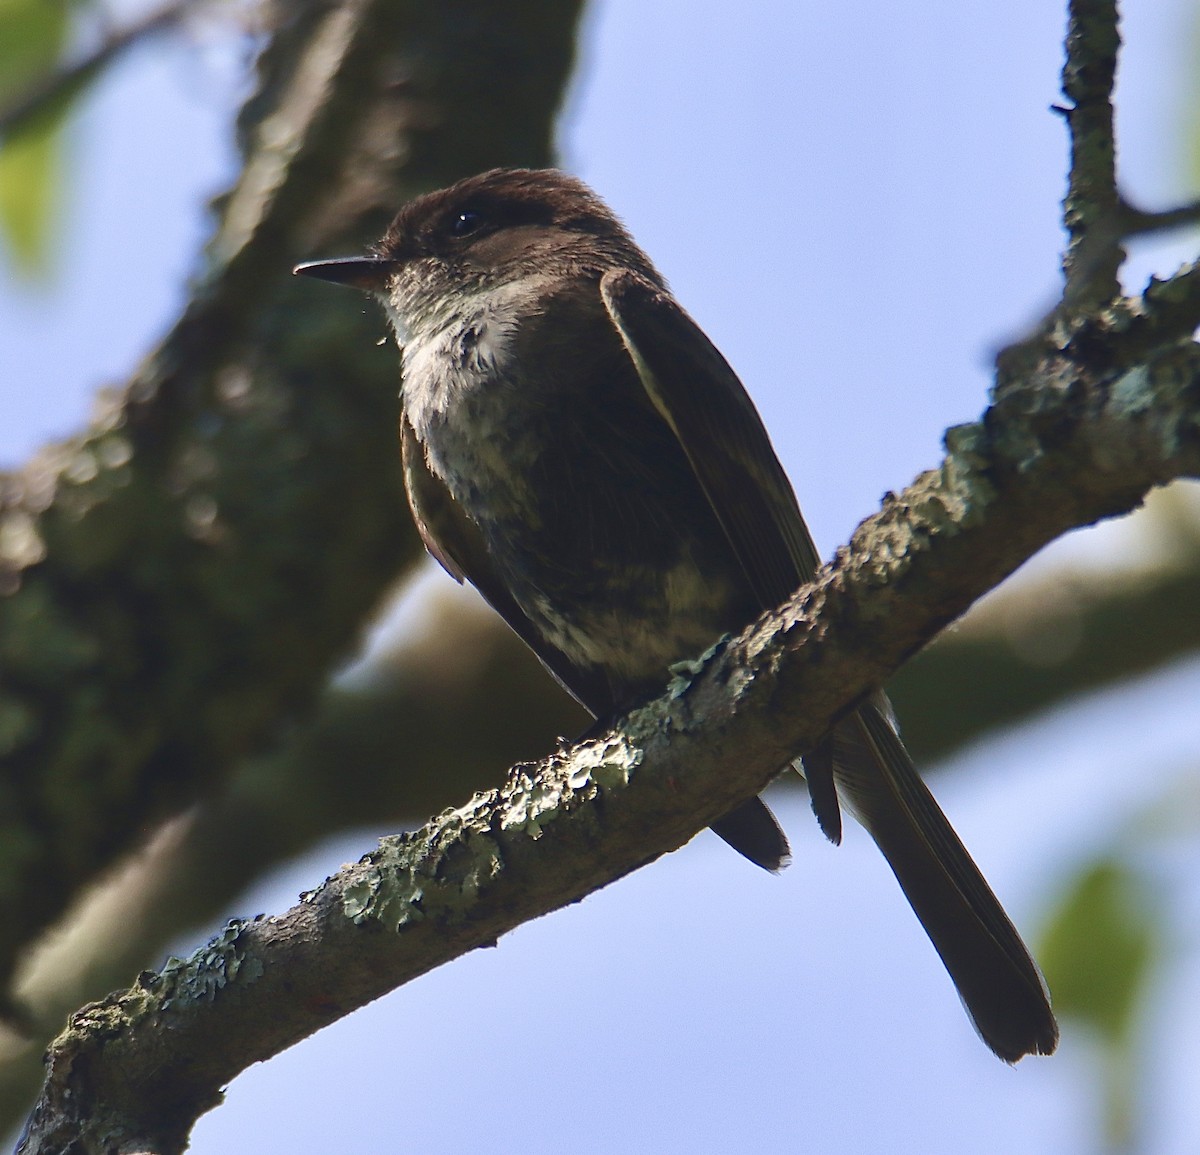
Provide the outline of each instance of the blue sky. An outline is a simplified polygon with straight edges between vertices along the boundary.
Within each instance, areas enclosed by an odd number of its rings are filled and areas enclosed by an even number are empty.
[[[593,6],[582,64],[561,129],[563,160],[613,203],[757,400],[822,549],[828,553],[881,498],[939,460],[941,431],[982,411],[993,349],[1039,315],[1056,293],[1066,149],[1063,126],[1048,108],[1056,100],[1064,5],[1035,0],[989,5],[933,0],[915,10],[877,2],[850,7],[770,0],[740,5],[610,0]],[[678,855],[410,986],[234,1082],[227,1105],[199,1124],[194,1152],[338,1150],[381,1147],[446,1152],[477,1144],[526,1152],[715,1152],[751,1148],[942,1153],[1091,1151],[1094,1091],[1086,1041],[1067,1034],[1059,1057],[1005,1068],[974,1038],[946,977],[875,851],[858,831],[836,852],[821,841],[798,793],[779,802],[797,857],[780,880],[753,871],[706,833]],[[0,462],[17,463],[46,438],[78,428],[96,386],[122,379],[175,315],[207,228],[204,204],[230,176],[231,65],[211,49],[201,61],[178,49],[141,51],[104,84],[73,132],[73,171],[53,277],[39,288],[0,284]],[[1032,931],[1046,905],[1045,884],[1115,831],[1141,799],[1194,764],[1197,663],[1073,706],[964,754],[934,788],[1020,926]],[[1121,148],[1128,191],[1151,207],[1185,199],[1182,84],[1194,42],[1194,6],[1182,0],[1129,0],[1120,93]],[[1158,995],[1154,1153],[1192,1150],[1200,1125],[1190,1091],[1197,979],[1180,969]],[[371,844],[369,836],[337,842],[245,897],[236,913],[284,910],[295,894]],[[1132,287],[1190,255],[1181,242],[1140,251],[1130,269]]]

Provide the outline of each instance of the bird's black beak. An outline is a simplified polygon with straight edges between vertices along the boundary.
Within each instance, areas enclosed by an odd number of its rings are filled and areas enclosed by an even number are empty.
[[[386,288],[389,277],[396,267],[397,261],[378,257],[359,257],[324,260],[299,264],[293,270],[294,275],[309,276],[371,292],[381,292]]]

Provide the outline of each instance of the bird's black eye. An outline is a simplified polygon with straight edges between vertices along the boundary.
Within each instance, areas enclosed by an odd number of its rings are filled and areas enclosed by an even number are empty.
[[[483,215],[478,211],[470,209],[465,209],[452,214],[449,221],[449,232],[456,237],[466,237],[477,231],[484,223]]]

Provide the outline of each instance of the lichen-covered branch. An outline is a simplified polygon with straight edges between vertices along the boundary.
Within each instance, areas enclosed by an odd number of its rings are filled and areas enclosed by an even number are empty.
[[[511,772],[505,785],[441,816],[414,835],[385,840],[380,850],[334,877],[282,917],[235,925],[195,955],[80,1013],[50,1051],[47,1090],[33,1118],[25,1155],[64,1151],[67,1140],[168,1152],[182,1151],[193,1118],[219,1101],[221,1087],[243,1069],[412,977],[481,945],[530,918],[567,904],[681,844],[736,803],[758,791],[791,756],[816,742],[834,720],[874,688],[943,627],[1044,544],[1069,529],[1134,508],[1149,489],[1179,476],[1200,476],[1200,348],[1184,343],[1167,347],[1138,369],[1100,375],[1052,348],[1022,390],[1011,386],[977,423],[949,431],[946,459],[867,520],[816,581],[737,638],[721,643],[677,678],[664,697],[631,715],[609,735]]]
[[[1116,155],[1112,94],[1120,42],[1116,0],[1070,0],[1062,89],[1071,104],[1062,110],[1070,130],[1071,154],[1069,186],[1063,208],[1069,240],[1063,264],[1066,281],[1064,304],[1069,307],[1101,305],[1113,299],[1119,291],[1118,271],[1125,255],[1120,245],[1119,202],[1116,177]]]
[[[556,688],[529,652],[490,609],[466,609],[467,598],[444,593],[421,601],[422,630],[381,662],[367,682],[329,687],[310,723],[271,755],[247,760],[223,794],[172,825],[71,918],[70,951],[38,951],[23,969],[16,993],[47,1036],[4,1066],[0,1116],[12,1118],[25,1109],[42,1077],[40,1051],[71,1010],[122,985],[169,941],[229,910],[247,882],[335,829],[369,826],[399,830],[502,780],[505,765],[546,751],[557,734],[576,735],[587,725],[581,710]],[[1099,574],[1055,575],[1039,585],[1012,587],[965,627],[945,632],[887,683],[910,749],[924,768],[990,729],[1041,713],[1072,695],[1118,681],[1200,648],[1200,618],[1193,612],[1200,579],[1200,551],[1163,561],[1148,573],[1119,580]],[[1186,522],[1171,535],[1177,547],[1188,539]],[[391,765],[396,751],[403,751],[403,765]],[[784,781],[802,789],[798,775]]]

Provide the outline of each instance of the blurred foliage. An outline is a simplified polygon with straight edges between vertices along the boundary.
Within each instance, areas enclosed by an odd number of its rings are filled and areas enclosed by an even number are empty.
[[[1145,1005],[1145,995],[1162,951],[1165,921],[1145,877],[1121,857],[1105,855],[1088,863],[1070,880],[1043,933],[1039,954],[1060,1017],[1080,1024],[1091,1031],[1101,1051],[1103,1073],[1102,1090],[1104,1132],[1107,1148],[1116,1151],[1131,1150],[1137,1126],[1138,1057],[1137,1044],[1139,1013]]]
[[[44,270],[49,250],[48,244],[60,191],[60,167],[66,114],[79,88],[56,99],[0,141],[0,227],[16,269],[27,275]],[[9,107],[29,89],[48,76],[61,56],[71,28],[66,0],[0,0],[0,107]]]
[[[1073,880],[1044,932],[1041,958],[1054,990],[1056,1009],[1065,1016],[1075,1018],[1091,1026],[1107,1045],[1124,1045],[1132,1033],[1138,1001],[1145,987],[1161,936],[1154,923],[1149,891],[1143,879],[1125,863],[1116,858],[1104,857],[1087,865]]]
[[[1194,557],[1185,564],[1150,571],[1137,583],[1074,578],[1062,572],[1051,581],[1015,589],[994,629],[965,629],[944,634],[903,668],[888,686],[908,744],[922,762],[945,756],[992,729],[1037,717],[1062,701],[1163,667],[1200,650],[1200,616],[1194,611],[1200,562]]]

